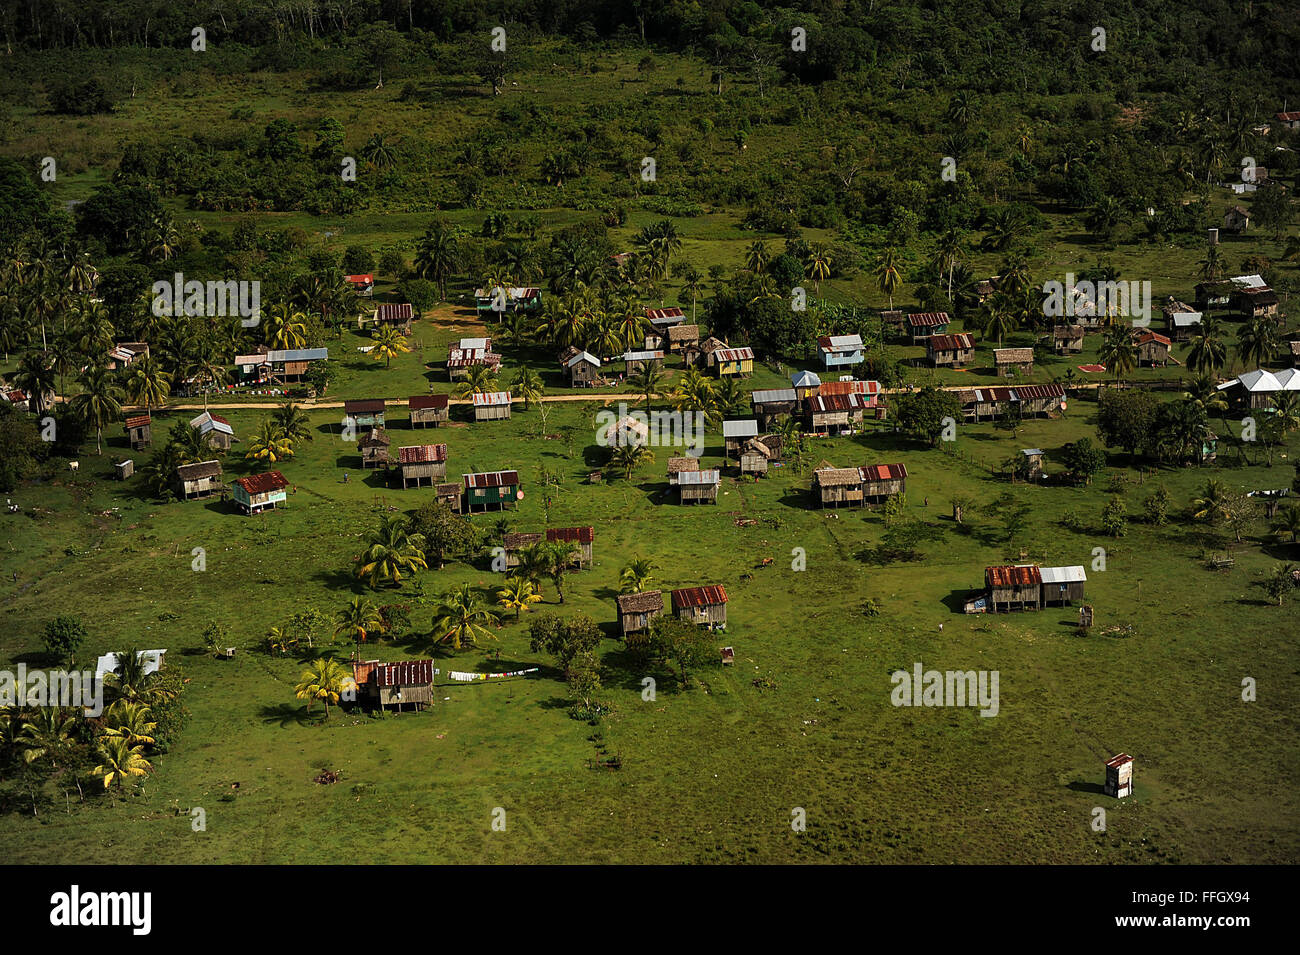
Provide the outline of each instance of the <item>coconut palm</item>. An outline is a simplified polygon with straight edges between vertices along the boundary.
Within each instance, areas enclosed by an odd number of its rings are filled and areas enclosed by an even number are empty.
[[[455,386],[452,393],[459,398],[467,398],[473,395],[493,392],[499,390],[498,379],[493,368],[487,365],[474,365],[467,369],[466,377]]]
[[[989,298],[982,307],[979,318],[982,334],[987,338],[995,338],[1000,348],[1005,335],[1015,331],[1017,326],[1014,308],[1014,298],[1010,294],[1000,291]]]
[[[414,264],[415,271],[418,276],[435,282],[439,288],[440,300],[445,302],[447,285],[450,278],[460,267],[459,240],[455,231],[445,221],[437,220],[429,226],[419,243]]]
[[[824,244],[818,243],[810,248],[805,261],[805,274],[814,281],[815,291],[819,294],[821,281],[828,279],[832,273],[833,257]]]
[[[652,560],[640,558],[634,558],[620,573],[620,592],[626,594],[643,592],[653,578],[652,571],[657,568]]]
[[[563,581],[565,575],[576,561],[580,553],[578,545],[571,541],[550,541],[542,543],[545,560],[545,570],[555,586],[559,602],[564,603]],[[631,449],[644,451],[644,448]]]
[[[127,371],[125,390],[127,399],[134,404],[143,405],[147,411],[162,405],[170,394],[171,375],[162,369],[158,359],[150,355],[131,363]]]
[[[176,692],[163,685],[157,669],[146,672],[147,661],[144,655],[133,647],[113,653],[116,663],[114,669],[105,675],[104,684],[113,700],[124,700],[135,703],[152,704],[174,699]]]
[[[1300,505],[1290,505],[1281,509],[1270,526],[1270,530],[1280,538],[1288,536],[1293,544],[1300,541]]]
[[[653,452],[641,445],[627,444],[610,448],[609,467],[616,472],[621,472],[626,480],[630,480],[633,471],[646,462],[653,461],[654,457]]]
[[[56,769],[71,755],[76,745],[76,718],[71,712],[54,707],[38,707],[32,711],[30,717],[24,720],[15,742],[22,754],[24,762],[28,764],[43,761]]]
[[[687,369],[679,380],[676,388],[668,397],[675,410],[684,411],[691,411],[703,414],[709,419],[717,416],[717,400],[713,381],[707,378],[695,367]]]
[[[250,440],[249,448],[244,457],[248,460],[256,460],[270,466],[293,456],[292,441],[271,416],[263,419],[258,431]]]
[[[382,631],[384,625],[382,616],[374,603],[369,599],[362,597],[355,598],[336,614],[335,636],[348,635],[358,646],[365,642],[370,634]]]
[[[1296,587],[1297,573],[1296,565],[1292,563],[1279,563],[1274,565],[1264,583],[1265,590],[1271,597],[1276,597],[1278,605],[1282,607],[1285,595]]]
[[[152,771],[152,764],[143,756],[143,747],[139,745],[129,745],[125,739],[119,737],[105,739],[99,743],[97,751],[100,762],[92,769],[92,774],[101,779],[105,790],[115,787],[122,789],[127,781],[143,777]]]
[[[421,569],[428,569],[423,550],[425,542],[423,535],[410,533],[408,519],[395,515],[386,515],[378,527],[371,531],[361,554],[354,560],[356,577],[366,580],[373,590],[382,582],[390,582],[400,586],[404,574],[410,575]]]
[[[1262,367],[1270,361],[1278,345],[1277,327],[1274,320],[1263,315],[1243,325],[1238,331],[1236,350],[1245,367]]]
[[[938,267],[938,272],[947,274],[947,296],[950,304],[953,300],[953,272],[965,253],[965,248],[962,233],[954,228],[947,230],[940,235],[935,248],[935,262]]]
[[[534,583],[521,577],[512,576],[507,579],[502,588],[497,591],[498,602],[506,611],[513,610],[516,615],[516,620],[520,620],[521,612],[528,609],[531,604],[541,601],[541,596],[535,592]]]
[[[306,343],[306,317],[302,312],[296,311],[289,305],[281,303],[270,307],[263,317],[263,331],[265,343],[272,349],[285,350],[303,348]]]
[[[628,377],[627,384],[631,389],[645,397],[647,415],[650,414],[652,398],[663,394],[662,388],[668,377],[658,361],[645,362],[640,369]]]
[[[147,704],[118,700],[109,707],[105,714],[105,723],[100,736],[100,740],[117,738],[123,740],[130,746],[155,743],[157,723],[151,719],[151,709]]]
[[[82,391],[69,402],[72,412],[89,427],[95,429],[97,444],[97,454],[102,454],[102,432],[106,424],[117,419],[121,414],[122,389],[110,372],[101,366],[91,366],[80,380]]]
[[[29,396],[29,406],[33,413],[39,415],[46,410],[45,397],[55,391],[55,374],[50,356],[46,351],[32,351],[22,357],[13,376],[13,382]]]
[[[510,391],[513,398],[523,399],[525,413],[529,410],[532,402],[541,400],[544,390],[544,384],[539,374],[526,365],[520,367],[510,384]]]
[[[1194,372],[1214,376],[1227,362],[1227,349],[1220,335],[1219,320],[1206,315],[1201,322],[1197,335],[1191,339],[1187,360],[1187,367]]]
[[[340,662],[330,657],[320,657],[308,664],[300,676],[299,681],[295,688],[295,698],[307,701],[307,710],[309,714],[314,702],[319,701],[324,704],[327,720],[330,713],[330,704],[339,702],[346,682],[351,679],[351,675]]]
[[[749,246],[746,255],[746,268],[751,272],[757,274],[765,271],[772,258],[771,252],[764,241],[757,240]]]
[[[1121,375],[1131,372],[1137,365],[1137,351],[1129,328],[1125,326],[1116,326],[1106,335],[1099,353],[1100,360],[1109,369],[1114,371],[1117,384]]]
[[[469,584],[464,584],[444,594],[434,611],[433,622],[433,631],[440,641],[450,642],[454,649],[460,649],[464,646],[474,644],[480,636],[492,639],[496,636],[484,625],[496,622],[496,615],[487,605],[481,595],[474,591]]]
[[[385,325],[377,329],[374,334],[371,355],[375,360],[384,360],[386,368],[390,367],[392,358],[411,350],[407,338],[395,328]]]
[[[1192,517],[1214,526],[1230,517],[1230,499],[1227,489],[1220,480],[1209,479],[1198,497],[1192,501]]]
[[[1198,276],[1209,282],[1215,282],[1222,278],[1225,270],[1222,254],[1221,247],[1215,244],[1211,244],[1206,247],[1205,257],[1198,264]]]
[[[273,422],[280,432],[292,442],[297,442],[301,440],[314,440],[309,416],[301,406],[290,401],[274,411],[271,416]]]
[[[1273,394],[1273,419],[1278,425],[1284,435],[1300,428],[1300,393],[1293,391],[1284,391]]]

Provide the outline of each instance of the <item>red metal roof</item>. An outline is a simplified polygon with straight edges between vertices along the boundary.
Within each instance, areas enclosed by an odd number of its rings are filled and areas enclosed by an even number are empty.
[[[1000,588],[1015,586],[1023,586],[1041,584],[1041,573],[1039,567],[1035,565],[1019,565],[1015,566],[986,567],[986,584]]]
[[[810,413],[814,414],[828,412],[841,412],[861,409],[865,407],[864,397],[855,393],[844,394],[816,395],[805,398],[805,405]]]
[[[449,400],[449,396],[445,394],[435,394],[431,395],[413,396],[408,399],[408,407],[412,410],[439,409],[448,407]]]
[[[379,304],[376,310],[376,316],[379,322],[403,322],[413,317],[412,305],[408,303],[397,304],[393,303]]]
[[[589,544],[594,542],[594,528],[590,526],[585,527],[559,528],[547,529],[546,536],[548,541],[562,541]]]
[[[652,320],[656,319],[673,318],[684,318],[684,310],[679,307],[671,307],[658,309],[650,308],[645,308],[646,317]]]
[[[288,487],[287,479],[278,471],[271,471],[265,473],[237,479],[235,483],[239,485],[250,495],[262,494]]]
[[[1293,122],[1300,121],[1300,111],[1283,111],[1276,114],[1277,119],[1284,122]]]
[[[867,466],[859,469],[863,479],[867,481],[879,481],[903,479],[907,477],[906,466],[900,463]]]
[[[425,463],[434,462],[445,462],[447,458],[447,444],[434,444],[430,445],[400,447],[399,452],[399,460],[401,464]]]
[[[385,403],[383,399],[360,399],[358,400],[346,400],[344,404],[344,409],[347,414],[384,412],[385,408]]]
[[[1045,398],[1057,398],[1065,396],[1065,388],[1059,384],[1042,384],[1040,385],[1029,385],[1017,386],[1009,391],[1014,391],[1014,397],[1022,401],[1027,400],[1035,400]]]
[[[372,673],[377,686],[382,687],[421,685],[432,684],[434,676],[434,660],[429,659],[375,664]]]
[[[125,427],[129,429],[142,427],[151,425],[151,418],[149,414],[128,417],[125,422]]]
[[[724,604],[728,601],[724,586],[705,586],[682,589],[671,591],[673,610]]]
[[[374,280],[373,274],[356,274],[345,276],[346,281],[354,285],[361,284],[373,284]]]
[[[974,348],[975,342],[971,335],[964,333],[953,334],[935,335],[926,339],[927,348],[932,351],[966,349]]]
[[[480,488],[510,486],[517,486],[519,482],[517,470],[489,472],[467,474],[463,475],[466,488]]]
[[[1171,344],[1170,339],[1164,336],[1154,332],[1146,332],[1137,339],[1137,344],[1140,345],[1154,341],[1163,344],[1167,346]]]
[[[937,313],[912,313],[907,318],[907,323],[912,326],[917,327],[931,327],[941,325],[949,324],[951,320],[947,312],[939,312]]]
[[[1106,764],[1107,768],[1117,768],[1117,767],[1133,761],[1132,757],[1125,753],[1120,753],[1108,760]],[[1300,114],[1296,114],[1299,119]]]

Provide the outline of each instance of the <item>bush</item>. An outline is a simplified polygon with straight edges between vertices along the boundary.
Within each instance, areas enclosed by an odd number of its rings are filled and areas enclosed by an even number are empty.
[[[61,616],[47,622],[42,633],[43,644],[47,652],[61,661],[72,660],[87,636],[87,630],[78,617]]]

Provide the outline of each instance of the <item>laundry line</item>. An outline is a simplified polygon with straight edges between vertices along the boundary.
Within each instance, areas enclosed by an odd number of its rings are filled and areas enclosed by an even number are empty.
[[[443,671],[434,668],[435,676],[441,674],[456,682],[485,682],[490,679],[499,679],[517,677],[539,672],[539,666],[522,670],[494,673],[487,673],[452,671]]]

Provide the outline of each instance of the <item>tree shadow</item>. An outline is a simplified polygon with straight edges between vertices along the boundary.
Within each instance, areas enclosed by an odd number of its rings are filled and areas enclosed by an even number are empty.
[[[279,724],[280,728],[289,728],[293,726],[302,726],[315,725],[323,721],[323,712],[308,714],[305,704],[280,703],[261,707],[260,716],[265,724]]]

